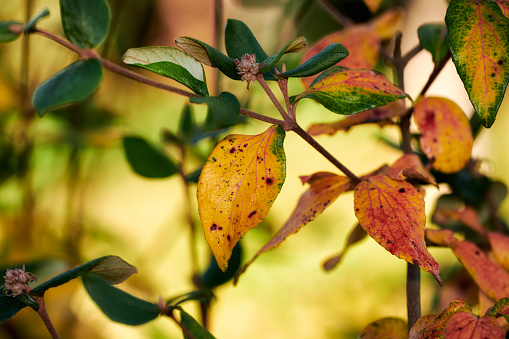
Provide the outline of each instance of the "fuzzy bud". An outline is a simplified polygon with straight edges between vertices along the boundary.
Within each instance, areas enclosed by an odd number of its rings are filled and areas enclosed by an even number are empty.
[[[29,290],[28,283],[37,281],[37,277],[31,273],[25,271],[25,265],[21,269],[17,268],[18,269],[7,269],[4,277],[5,283],[6,295],[14,297],[18,296],[24,292]]]
[[[266,64],[262,63],[257,63],[255,54],[244,54],[239,62],[236,58],[234,61],[237,66],[238,74],[241,75],[241,80],[247,82],[247,86],[248,90],[251,82],[255,81],[260,69]]]

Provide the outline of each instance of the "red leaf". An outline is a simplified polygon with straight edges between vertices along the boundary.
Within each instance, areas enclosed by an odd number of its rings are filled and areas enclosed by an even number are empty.
[[[497,300],[509,296],[509,273],[506,272],[503,267],[491,261],[483,251],[473,243],[468,241],[457,241],[453,246],[453,252],[467,270],[479,288],[483,290],[488,296],[494,300]]]
[[[509,0],[494,0],[500,7],[501,8],[504,15],[509,18]]]
[[[489,316],[479,318],[479,317],[470,312],[461,312],[453,315],[451,319],[447,322],[445,330],[445,337],[448,339],[505,339],[505,331],[497,325],[496,318]]]
[[[473,143],[473,138],[470,125],[466,116],[460,108],[453,102],[443,98],[433,97],[430,97],[419,100],[414,107],[414,117],[422,135],[420,139],[421,147],[423,151],[433,164],[433,168],[445,173],[453,173],[459,171],[466,165],[469,160]]]
[[[239,277],[258,256],[278,246],[289,236],[295,233],[306,224],[313,220],[337,199],[337,197],[347,190],[350,186],[350,180],[346,177],[336,175],[336,174],[324,172],[319,172],[310,176],[304,177],[303,182],[309,183],[310,187],[301,197],[296,207],[288,220],[267,244],[260,249],[238,272],[235,279],[234,284],[237,282]]]
[[[365,181],[361,181],[354,189],[354,203],[355,213],[361,225],[371,237],[392,254],[411,263],[418,265],[424,270],[432,274],[441,285],[442,283],[439,273],[438,264],[427,250],[424,239],[424,230],[426,218],[424,208],[424,199],[421,193],[412,185],[404,181],[394,180],[386,176],[374,176]]]

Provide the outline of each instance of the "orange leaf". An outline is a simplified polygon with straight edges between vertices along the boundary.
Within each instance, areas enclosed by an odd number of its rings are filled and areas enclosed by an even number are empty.
[[[452,246],[452,245],[455,240],[454,234],[451,230],[443,229],[438,230],[436,229],[426,229],[425,232],[425,238],[434,245],[449,247]]]
[[[373,13],[377,12],[380,7],[382,0],[364,0],[364,2],[371,12],[372,13]]]
[[[324,270],[328,272],[335,268],[339,263],[350,247],[351,246],[365,238],[367,234],[365,230],[358,223],[351,231],[342,251],[338,254],[333,256],[326,260],[323,264]]]
[[[382,40],[387,40],[392,38],[401,25],[401,23],[404,12],[403,8],[393,8],[386,11],[380,15],[375,18],[370,24],[370,25]]]
[[[360,25],[354,25],[341,31],[332,33],[324,37],[311,46],[303,56],[301,63],[305,62],[310,58],[315,55],[331,43],[339,43],[346,47],[349,52],[349,56],[338,63],[337,65],[353,69],[372,69],[376,64],[378,57],[382,40],[390,39],[399,25],[400,20],[402,16],[402,9],[392,9],[375,18],[371,23]],[[316,76],[311,77],[301,78],[305,88],[308,88],[316,77]]]
[[[408,338],[408,328],[407,324],[404,320],[397,318],[384,318],[375,321],[366,326],[362,331],[359,336],[359,338],[374,339],[388,339],[386,338],[403,339]]]
[[[454,210],[443,208],[438,208],[435,212],[435,219],[442,224],[446,224],[450,220],[454,220],[459,221],[469,228],[481,234],[485,234],[485,230],[483,226],[479,221],[477,213],[475,209],[469,206],[461,206],[458,210]]]
[[[488,128],[493,124],[504,95],[509,79],[509,72],[506,72],[509,61],[509,19],[502,13],[502,9],[508,5],[506,1],[495,2],[490,0],[452,0],[449,5],[445,19],[448,32],[448,39],[452,55],[452,59],[481,123]]]
[[[427,250],[424,239],[424,230],[426,217],[424,207],[424,199],[421,193],[413,186],[407,182],[392,179],[386,176],[374,176],[365,181],[361,181],[354,189],[354,202],[355,214],[361,225],[371,237],[392,254],[411,263],[418,265],[424,270],[432,274],[441,285],[442,283],[439,273],[438,264]]]
[[[495,317],[489,316],[479,317],[470,312],[461,312],[453,315],[446,325],[444,334],[447,339],[463,339],[467,338],[472,339],[483,339],[487,338],[494,339],[505,339],[505,331],[501,328],[498,325]]]
[[[498,232],[489,232],[488,237],[492,250],[498,262],[507,270],[509,270],[509,238],[508,236]]]
[[[347,29],[332,33],[324,37],[314,44],[307,51],[303,56],[301,63],[303,63],[319,52],[331,43],[340,43],[348,50],[349,56],[341,61],[337,64],[348,68],[357,69],[369,69],[373,68],[377,61],[381,42],[374,30],[367,26],[363,25],[357,25]],[[316,77],[317,76],[307,77],[301,79],[305,87],[308,88]]]
[[[274,236],[271,240],[256,253],[253,258],[244,265],[237,274],[234,284],[237,282],[238,278],[258,256],[278,246],[289,236],[295,233],[306,224],[313,220],[319,215],[340,195],[350,187],[350,181],[348,178],[325,172],[319,172],[304,178],[310,184],[310,188],[302,195],[296,207],[288,220]]]
[[[483,290],[488,296],[494,300],[497,300],[509,296],[509,273],[506,272],[503,267],[491,261],[485,253],[478,247],[475,244],[468,241],[458,241],[452,245],[454,253],[469,273],[479,288]]]
[[[458,299],[453,299],[446,309],[439,315],[427,315],[420,318],[414,325],[410,331],[409,336],[410,339],[420,339],[443,338],[447,322],[451,319],[454,314],[462,312],[471,312],[471,307],[468,302]]]
[[[378,107],[346,117],[344,119],[331,123],[320,123],[311,125],[307,132],[313,136],[324,134],[333,135],[338,131],[347,131],[352,127],[360,124],[377,123],[381,126],[392,124],[395,124],[391,118],[400,117],[406,112],[403,100],[398,100],[389,103],[383,106]]]
[[[459,107],[453,102],[447,99],[436,97],[430,97],[419,100],[414,107],[414,114],[415,120],[422,134],[420,141],[422,149],[433,164],[433,168],[445,173],[452,173],[457,172],[465,166],[470,158],[473,142],[473,138],[471,128],[468,119]]]
[[[407,178],[417,179],[428,183],[438,187],[435,179],[431,173],[424,167],[418,155],[414,154],[405,154],[397,160],[390,168],[388,176],[396,180],[403,180]]]
[[[254,136],[244,135],[229,135],[219,142],[207,160],[199,178],[197,195],[198,199],[199,213],[206,239],[215,257],[219,267],[225,272],[234,246],[247,232],[258,224],[267,214],[273,202],[279,193],[285,179],[285,156],[283,146],[285,133],[282,127],[271,126],[266,132]]]

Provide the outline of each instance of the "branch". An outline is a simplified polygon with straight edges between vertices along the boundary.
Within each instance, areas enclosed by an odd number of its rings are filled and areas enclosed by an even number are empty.
[[[47,312],[45,307],[44,296],[37,297],[37,301],[39,305],[37,312],[40,317],[44,323],[50,334],[53,339],[60,339],[60,338]]]
[[[338,22],[345,27],[349,27],[353,25],[353,24],[352,20],[351,20],[342,14],[330,1],[326,0],[318,0],[318,1],[322,7],[324,7],[336,20]]]

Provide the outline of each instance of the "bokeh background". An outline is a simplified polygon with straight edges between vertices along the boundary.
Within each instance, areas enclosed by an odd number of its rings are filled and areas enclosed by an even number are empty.
[[[78,58],[72,52],[40,36],[30,36],[28,54],[24,53],[25,38],[0,46],[0,266],[45,260],[45,270],[39,272],[39,282],[65,269],[104,255],[118,255],[137,268],[139,272],[118,287],[147,300],[166,299],[192,290],[189,231],[186,225],[186,204],[183,185],[176,176],[169,179],[147,179],[134,174],[125,159],[120,138],[127,134],[138,135],[160,145],[162,128],[177,131],[180,113],[188,100],[105,71],[103,82],[91,101],[47,114],[43,119],[36,117],[30,105],[31,94],[38,84]],[[327,274],[322,267],[323,261],[340,250],[355,222],[351,192],[342,196],[316,220],[274,250],[261,256],[240,279],[236,287],[229,283],[216,289],[211,311],[210,330],[218,338],[355,338],[365,325],[382,317],[406,317],[405,290],[406,263],[392,256],[369,238],[350,249],[339,267]],[[216,27],[224,27],[226,18],[240,19],[250,27],[270,56],[293,37],[304,35],[311,44],[325,34],[342,28],[316,0],[224,0],[220,16],[216,18],[213,0],[109,0],[112,11],[112,22],[108,38],[97,50],[102,56],[121,65],[121,55],[130,47],[162,45],[174,46],[174,37],[189,36],[222,48],[224,42],[216,37]],[[92,302],[78,279],[46,293],[47,308],[62,338],[182,338],[179,329],[169,319],[161,318],[142,326],[134,327],[113,323]],[[297,136],[289,133],[285,141],[288,172],[286,182],[268,217],[242,240],[245,262],[264,245],[287,219],[304,190],[297,176],[336,169]],[[318,140],[356,174],[362,174],[395,160],[400,154],[379,140],[380,134],[397,142],[396,128],[365,125],[331,137],[322,135]],[[493,128],[481,132],[474,148],[474,156],[483,160],[482,171],[497,179],[508,182],[509,103],[505,99]],[[448,1],[410,0],[399,2],[406,10],[399,29],[403,32],[403,53],[418,44],[417,29],[422,23],[443,22]],[[0,20],[25,20],[27,7],[32,14],[47,6],[52,15],[39,23],[41,27],[63,36],[57,0],[0,0]],[[277,117],[277,112],[255,83],[248,92],[244,85],[219,76],[212,69],[206,68],[211,93],[227,90],[236,94],[241,102],[255,112]],[[0,325],[0,338],[47,338],[48,334],[37,314],[26,308],[10,321]],[[452,99],[470,116],[473,108],[450,61],[428,93]],[[405,79],[407,92],[415,98],[432,70],[431,56],[423,50],[407,66]],[[333,121],[339,118],[311,100],[299,103],[298,119],[304,128],[315,122]],[[440,289],[430,274],[422,273],[422,313],[437,312],[442,307],[436,293]],[[355,0],[336,0],[337,4],[362,21],[372,15]],[[210,256],[198,223],[196,245],[200,268],[205,270]],[[449,250],[431,248],[443,271],[459,264]],[[255,120],[232,128],[231,133],[258,134],[268,126]],[[447,187],[427,189],[426,208],[429,214],[438,195],[447,191]],[[296,94],[303,89],[298,79],[290,79],[290,93]],[[204,120],[206,108],[195,104],[196,119]],[[198,306],[189,302],[183,307],[198,318]],[[205,140],[196,147],[204,153],[210,151],[211,143]],[[290,68],[298,64],[300,55],[284,59]],[[173,81],[142,71],[153,79],[173,85]],[[506,201],[499,213],[508,218],[509,206]],[[199,167],[199,163],[190,159],[186,165],[190,170]],[[192,199],[192,215],[198,221],[196,201]],[[178,158],[175,148],[166,147],[168,153]],[[447,296],[448,300],[460,292],[452,290]]]

